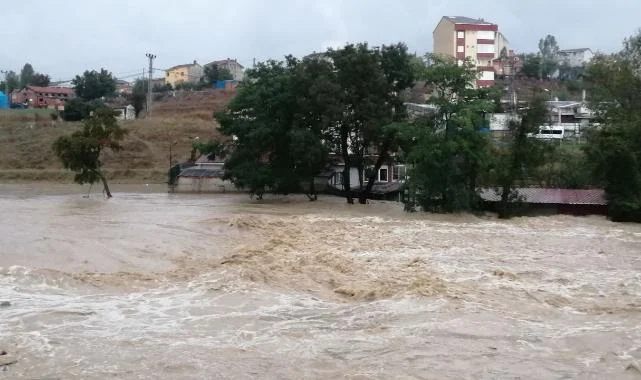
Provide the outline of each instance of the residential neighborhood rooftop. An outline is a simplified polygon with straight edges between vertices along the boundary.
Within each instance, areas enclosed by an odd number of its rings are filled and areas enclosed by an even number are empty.
[[[484,19],[476,19],[468,17],[462,16],[445,16],[445,18],[452,22],[456,24],[467,24],[488,25],[494,25],[493,23],[485,21]]]

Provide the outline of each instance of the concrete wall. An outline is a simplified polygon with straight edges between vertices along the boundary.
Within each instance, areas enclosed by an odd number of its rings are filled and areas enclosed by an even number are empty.
[[[456,41],[455,24],[445,19],[441,19],[440,23],[437,26],[433,33],[433,49],[434,53],[450,57],[456,57]]]

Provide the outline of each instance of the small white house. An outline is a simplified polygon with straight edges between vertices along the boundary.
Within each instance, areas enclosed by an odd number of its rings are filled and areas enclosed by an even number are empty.
[[[136,118],[135,109],[132,105],[128,105],[124,107],[117,107],[113,110],[117,112],[116,117],[119,120],[135,120]]]

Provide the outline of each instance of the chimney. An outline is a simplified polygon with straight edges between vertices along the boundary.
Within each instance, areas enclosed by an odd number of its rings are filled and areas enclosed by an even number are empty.
[[[195,66],[197,64],[197,60],[194,60],[193,63]]]

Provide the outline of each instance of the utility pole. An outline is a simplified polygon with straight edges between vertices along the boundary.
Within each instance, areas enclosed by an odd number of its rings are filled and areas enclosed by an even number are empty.
[[[156,57],[156,55],[147,52],[146,56],[149,60],[149,70],[148,89],[147,108],[147,112],[146,116],[147,118],[151,118],[152,110],[152,85],[153,65],[153,61]]]
[[[0,72],[4,74],[5,78],[4,88],[4,92],[8,102],[9,103],[8,106],[11,107],[11,100],[8,91],[8,71],[6,70],[0,70]],[[8,116],[8,112],[5,111],[5,123],[7,120]]]

